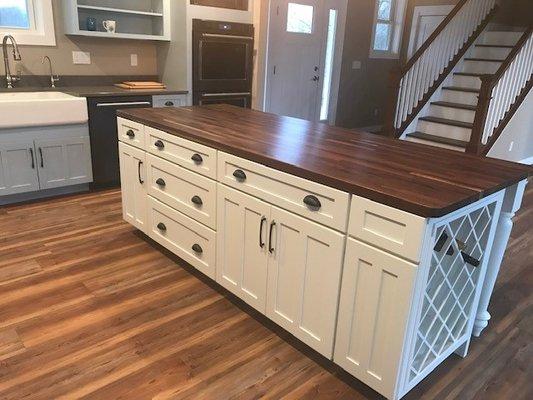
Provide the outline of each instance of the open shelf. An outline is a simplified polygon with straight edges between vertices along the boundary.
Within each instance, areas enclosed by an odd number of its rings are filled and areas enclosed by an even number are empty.
[[[122,9],[106,7],[95,6],[79,4],[77,7],[80,9],[92,10],[104,12],[117,13],[129,14],[149,16],[158,17],[163,17],[163,13],[152,12],[144,11],[140,11],[128,9]]]

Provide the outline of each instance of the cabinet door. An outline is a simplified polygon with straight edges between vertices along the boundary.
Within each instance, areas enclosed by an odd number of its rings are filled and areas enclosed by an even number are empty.
[[[2,144],[0,144],[0,195],[13,194],[39,190],[39,182],[38,178],[34,146],[32,141],[25,141],[21,140]]]
[[[35,140],[35,146],[37,153],[37,162],[41,189],[45,189],[92,182],[92,175],[89,138],[84,136],[54,139]]]
[[[271,252],[268,267],[267,311],[268,317],[329,359],[332,355],[333,343],[344,246],[344,235],[273,206],[272,208],[268,247]]]
[[[222,185],[218,183],[217,188],[217,277],[216,281],[262,313],[266,313],[266,295],[268,254],[267,245],[267,231],[270,214],[270,205],[260,200]]]
[[[146,152],[120,142],[119,147],[120,172],[122,199],[123,216],[124,220],[130,223],[142,231],[146,233],[147,201],[146,161]]]
[[[415,265],[394,256],[350,238],[348,240],[343,273],[334,361],[347,371],[386,397],[392,399],[396,389],[406,327],[408,319],[416,270]]]

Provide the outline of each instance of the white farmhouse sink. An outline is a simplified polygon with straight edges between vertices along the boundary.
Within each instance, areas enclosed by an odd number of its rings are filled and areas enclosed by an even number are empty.
[[[87,122],[88,118],[86,99],[69,95],[59,92],[21,92],[5,93],[0,93],[0,128],[11,128],[33,126],[56,125],[76,124]]]

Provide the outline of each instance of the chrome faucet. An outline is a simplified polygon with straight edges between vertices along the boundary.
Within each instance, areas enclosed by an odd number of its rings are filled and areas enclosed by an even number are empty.
[[[44,56],[42,60],[42,64],[44,64],[46,60],[47,60],[49,64],[50,74],[50,79],[51,87],[53,88],[57,87],[55,85],[55,83],[59,81],[60,79],[58,75],[54,76],[52,67],[52,63],[50,57],[46,55],[47,56]]]
[[[7,43],[9,39],[13,46],[13,57],[15,61],[21,61],[21,56],[19,51],[18,46],[13,36],[9,35],[5,35],[2,41],[3,55],[5,68],[7,88],[13,88],[13,83],[21,80],[19,75],[12,76],[10,70],[8,53],[7,48]]]

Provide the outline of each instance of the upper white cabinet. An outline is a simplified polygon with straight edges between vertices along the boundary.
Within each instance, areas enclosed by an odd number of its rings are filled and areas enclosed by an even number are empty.
[[[132,146],[119,142],[120,173],[122,192],[122,197],[123,219],[130,223],[142,231],[146,233],[147,203],[147,195],[146,160],[146,153]]]
[[[65,34],[97,37],[131,39],[146,40],[157,40],[170,41],[170,0],[115,0],[111,1],[103,0],[63,0]],[[115,25],[114,33],[106,30],[103,25],[103,21],[114,21]]]
[[[341,274],[345,236],[335,231],[273,206],[272,206],[267,245],[270,255],[268,267],[267,316],[301,340],[328,358],[332,356],[339,289]]]
[[[33,140],[14,140],[4,143],[0,143],[0,195],[5,195],[25,192],[34,191],[39,189],[39,182],[37,172],[37,167]]]

